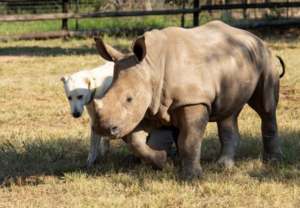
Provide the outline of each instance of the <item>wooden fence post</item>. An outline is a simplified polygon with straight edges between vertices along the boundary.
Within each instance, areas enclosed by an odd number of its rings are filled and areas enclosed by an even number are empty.
[[[79,0],[76,0],[76,13],[78,13],[79,7]],[[78,19],[76,19],[76,29],[77,31],[79,27],[78,26]]]
[[[246,20],[247,18],[247,9],[243,9],[243,19]],[[243,4],[246,4],[247,6],[248,0],[242,0]]]
[[[68,9],[69,5],[68,4],[68,0],[63,0],[62,6],[63,8],[63,13],[68,13]],[[62,19],[62,30],[68,30],[68,19]]]
[[[185,23],[184,14],[182,14],[181,19],[181,27],[184,27],[184,21]],[[185,9],[185,1],[183,1],[182,8],[183,9]]]
[[[195,12],[194,14],[193,21],[193,26],[195,27],[199,26],[199,12]],[[194,8],[199,8],[199,0],[194,0]]]

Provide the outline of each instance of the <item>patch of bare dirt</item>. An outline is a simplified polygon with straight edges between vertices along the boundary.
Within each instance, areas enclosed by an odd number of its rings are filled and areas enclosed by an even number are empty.
[[[21,58],[28,58],[28,56],[0,56],[0,62],[9,62],[20,59]]]
[[[281,86],[279,97],[280,100],[296,101],[300,101],[300,93],[299,89],[296,88],[296,86],[290,85],[288,86]]]
[[[275,37],[277,36],[294,37],[299,37],[300,33],[300,27],[291,26],[289,27],[269,27],[253,29],[249,29],[248,31],[256,35],[261,36],[271,36]]]

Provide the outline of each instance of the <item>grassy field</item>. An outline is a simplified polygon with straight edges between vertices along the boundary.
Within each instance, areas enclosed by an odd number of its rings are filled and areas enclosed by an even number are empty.
[[[92,39],[60,39],[40,41],[24,41],[0,43],[0,194],[0,207],[271,207],[300,207],[300,201],[300,109],[299,105],[300,97],[300,40],[281,37],[270,39],[264,38],[273,55],[280,55],[287,65],[286,74],[281,80],[280,102],[277,110],[280,144],[285,156],[280,164],[273,166],[262,163],[262,146],[259,117],[246,105],[239,118],[239,123],[243,144],[236,156],[236,166],[233,170],[217,169],[212,162],[217,158],[220,148],[215,123],[209,123],[202,146],[201,164],[207,179],[198,179],[192,184],[188,184],[177,178],[178,160],[169,163],[163,171],[155,171],[143,165],[130,166],[121,163],[121,159],[129,153],[123,141],[112,141],[110,154],[103,158],[98,157],[96,165],[90,169],[86,164],[89,142],[89,118],[86,112],[79,120],[72,118],[60,78],[83,69],[91,69],[98,66],[104,62],[97,53]],[[106,42],[124,51],[131,45],[132,39],[123,38],[105,37]]]

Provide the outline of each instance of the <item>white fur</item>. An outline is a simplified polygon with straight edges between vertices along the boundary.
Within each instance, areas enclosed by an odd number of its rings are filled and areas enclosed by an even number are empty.
[[[89,115],[91,119],[91,133],[89,153],[87,161],[92,166],[98,154],[99,144],[101,140],[100,136],[95,134],[92,130],[94,115],[93,106],[93,102],[88,103],[96,86],[96,92],[94,98],[98,99],[102,98],[112,82],[113,74],[114,62],[106,62],[105,64],[97,68],[90,70],[81,71],[74,74],[69,77],[62,77],[61,79],[64,83],[64,87],[67,98],[68,98],[71,109],[71,115],[77,118],[81,116],[84,110],[84,105],[88,111]],[[103,139],[101,146],[101,156],[105,155],[109,150],[109,140]],[[89,80],[90,85],[86,83],[86,80]],[[77,97],[82,95],[81,100]]]

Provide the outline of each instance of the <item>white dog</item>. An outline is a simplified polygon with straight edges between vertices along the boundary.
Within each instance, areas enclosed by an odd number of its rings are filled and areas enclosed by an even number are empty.
[[[93,103],[91,102],[94,98],[101,99],[104,95],[104,94],[108,89],[112,82],[113,76],[114,62],[106,62],[105,64],[97,68],[91,70],[81,71],[74,74],[69,77],[62,77],[61,80],[64,84],[64,87],[67,98],[68,98],[71,109],[71,114],[75,119],[81,116],[84,110],[84,105],[85,105],[91,119],[91,133],[89,153],[87,161],[92,166],[98,154],[99,144],[101,140],[100,136],[95,134],[92,130],[94,116],[93,107]],[[109,140],[103,139],[101,146],[101,156],[105,155],[109,150]]]

